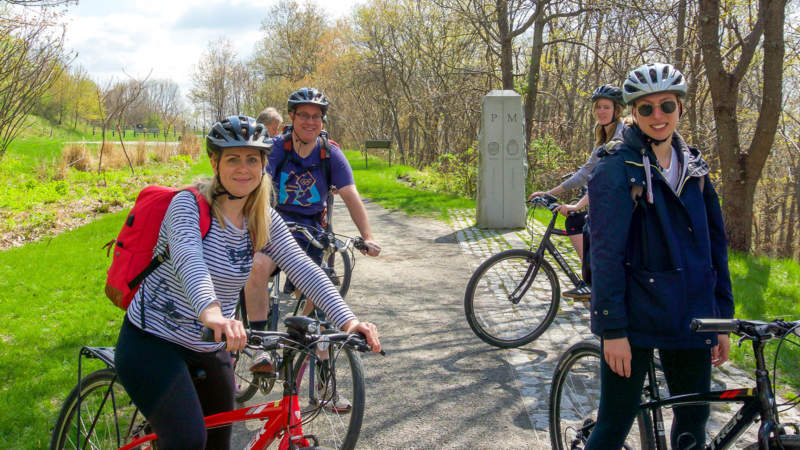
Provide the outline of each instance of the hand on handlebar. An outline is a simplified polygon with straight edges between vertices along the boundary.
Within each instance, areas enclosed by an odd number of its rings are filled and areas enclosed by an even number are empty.
[[[529,196],[528,201],[532,201],[535,198],[544,196],[548,194],[547,192],[534,192]]]
[[[356,319],[353,319],[345,324],[344,323],[343,330],[347,333],[355,333],[360,332],[366,337],[367,343],[370,346],[373,353],[380,353],[381,349],[381,346],[378,333],[377,328],[374,324],[367,322],[361,322]]]
[[[577,205],[562,205],[555,209],[564,216],[568,216],[577,211],[580,209]]]
[[[373,256],[378,256],[382,249],[380,245],[370,239],[364,239],[365,248],[360,249],[361,253],[365,255]]]
[[[201,312],[199,317],[204,326],[214,331],[214,341],[218,342],[222,341],[224,335],[227,344],[226,349],[229,351],[235,351],[243,349],[247,342],[247,334],[241,321],[233,319],[227,319],[222,315],[220,307],[217,303],[213,303]]]

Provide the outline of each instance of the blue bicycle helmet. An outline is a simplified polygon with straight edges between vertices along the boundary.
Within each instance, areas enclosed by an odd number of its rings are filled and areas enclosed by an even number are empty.
[[[623,99],[623,94],[621,89],[615,86],[609,84],[605,84],[598,87],[594,90],[590,99],[592,103],[598,100],[603,98],[608,99],[624,107],[625,103]]]
[[[299,105],[310,104],[319,106],[323,115],[326,115],[329,104],[328,100],[323,93],[315,88],[301,88],[291,94],[288,100],[288,112],[293,112]]]
[[[246,116],[230,116],[224,120],[214,124],[206,137],[206,147],[209,157],[219,153],[225,148],[237,147],[258,148],[264,158],[272,147],[272,141],[266,127],[262,124],[256,122],[256,119]]]

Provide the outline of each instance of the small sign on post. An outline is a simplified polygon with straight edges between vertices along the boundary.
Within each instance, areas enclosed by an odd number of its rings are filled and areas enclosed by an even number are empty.
[[[380,149],[391,150],[392,139],[378,139],[376,140],[366,140],[364,144],[365,170],[369,166],[367,161],[368,157],[368,149]],[[390,158],[390,166],[391,164],[391,156]]]

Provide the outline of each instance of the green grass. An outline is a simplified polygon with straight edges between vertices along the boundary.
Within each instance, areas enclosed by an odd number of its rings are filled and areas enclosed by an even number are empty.
[[[76,381],[78,351],[82,345],[114,345],[123,314],[105,298],[102,289],[109,262],[101,246],[117,234],[126,214],[117,213],[75,230],[22,247],[0,252],[0,320],[4,325],[4,331],[0,332],[3,344],[0,348],[0,369],[4,402],[0,412],[0,440],[5,448],[44,448],[48,443],[50,431],[62,402]]]
[[[0,323],[4,323],[4,330],[0,332],[0,373],[4,403],[0,411],[0,439],[3,448],[43,448],[48,445],[50,433],[61,404],[76,382],[78,350],[83,346],[110,346],[115,344],[123,313],[109,302],[103,291],[106,271],[110,262],[101,246],[117,235],[127,212],[123,211],[105,216],[85,226],[21,247],[0,251]],[[199,162],[185,169],[180,178],[184,183],[209,173],[207,158],[201,158]],[[100,367],[99,363],[93,361],[83,368],[86,373]]]
[[[778,260],[730,251],[729,255],[734,297],[736,308],[735,316],[744,319],[771,320],[781,318],[788,320],[800,320],[800,265],[795,261],[783,259]],[[777,388],[783,390],[792,386],[795,392],[800,391],[800,350],[797,346],[784,344],[780,351]],[[752,348],[749,343],[744,343],[741,347],[732,344],[732,358],[739,366],[751,371],[753,367]],[[766,348],[767,363],[771,371],[777,341],[771,341]],[[800,339],[794,338],[795,343]]]
[[[398,181],[398,177],[403,176],[415,171],[412,167],[391,164],[370,155],[366,169],[363,155],[357,151],[344,151],[350,163],[359,192],[363,196],[388,209],[399,209],[410,215],[417,215],[447,219],[447,210],[458,209],[475,208],[475,200],[450,194],[421,191]]]

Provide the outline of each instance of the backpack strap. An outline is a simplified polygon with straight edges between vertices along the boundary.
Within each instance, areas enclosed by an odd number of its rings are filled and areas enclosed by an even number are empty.
[[[201,239],[204,239],[210,229],[211,221],[211,211],[210,206],[200,191],[194,187],[188,187],[184,189],[193,193],[197,202],[199,213],[199,224],[201,235]],[[128,288],[133,289],[137,286],[148,276],[165,261],[169,259],[170,255],[168,246],[163,252],[153,257],[148,266],[128,283]]]
[[[319,136],[320,146],[321,169],[328,186],[329,193],[332,185],[331,180],[330,159],[329,155],[330,149],[330,143],[327,136],[327,132],[323,130]],[[280,136],[283,142],[284,152],[283,158],[276,168],[275,174],[280,174],[286,163],[290,158],[294,160],[295,164],[300,165],[299,158],[293,149],[293,142],[291,138],[292,128],[291,126],[284,127],[284,133]]]

